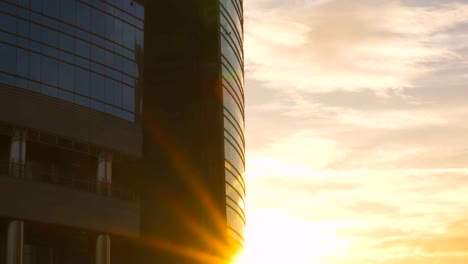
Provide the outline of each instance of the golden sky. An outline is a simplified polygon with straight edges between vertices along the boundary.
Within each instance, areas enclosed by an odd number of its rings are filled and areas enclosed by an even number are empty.
[[[405,264],[468,263],[468,1],[438,0],[245,0],[245,19],[247,167],[248,196],[247,263],[332,264],[360,263]]]

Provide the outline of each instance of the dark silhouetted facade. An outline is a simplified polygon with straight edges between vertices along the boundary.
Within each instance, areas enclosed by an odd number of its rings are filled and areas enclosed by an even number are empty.
[[[245,184],[243,178],[245,162],[243,70],[243,31],[242,2],[238,0],[157,1],[105,0],[8,0],[0,2],[0,263],[15,264],[86,263],[226,263],[244,244],[243,234],[245,226]]]

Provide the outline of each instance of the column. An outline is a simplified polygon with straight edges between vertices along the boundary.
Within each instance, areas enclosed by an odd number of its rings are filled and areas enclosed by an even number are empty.
[[[98,164],[97,181],[98,191],[102,194],[112,195],[111,191],[112,175],[112,154],[109,152],[100,152],[98,159]],[[99,234],[97,238],[96,245],[96,264],[110,264],[110,236],[107,234]]]
[[[20,129],[14,128],[13,135],[11,140],[10,155],[10,175],[16,177],[24,177],[24,168],[26,160],[26,147],[27,131],[24,129]]]
[[[106,234],[101,234],[97,236],[96,247],[96,264],[110,264],[110,236]]]
[[[102,194],[106,194],[111,195],[112,172],[112,154],[109,152],[102,152],[99,154],[98,161],[97,183],[98,188],[98,192]]]
[[[7,260],[6,264],[22,264],[23,260],[23,241],[24,225],[23,221],[16,220],[10,222],[8,226],[7,239]]]

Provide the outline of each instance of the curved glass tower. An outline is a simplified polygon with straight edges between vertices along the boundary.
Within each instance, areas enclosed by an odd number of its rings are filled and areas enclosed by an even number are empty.
[[[243,16],[242,1],[238,0],[220,0],[220,7],[221,56],[224,123],[225,172],[226,182],[226,208],[228,228],[228,233],[240,245],[244,245],[244,240],[243,235],[246,223],[245,204],[245,183],[243,177],[245,166],[244,111],[244,76],[243,67],[244,63],[243,54]]]

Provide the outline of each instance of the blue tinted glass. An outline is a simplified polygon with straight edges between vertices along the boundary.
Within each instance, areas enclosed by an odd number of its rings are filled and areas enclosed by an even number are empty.
[[[143,20],[144,16],[144,10],[143,6],[142,6],[138,4],[134,3],[136,11],[136,16],[142,20]]]
[[[65,63],[60,63],[59,66],[59,84],[60,88],[72,91],[74,90],[74,68],[72,65]]]
[[[16,0],[17,4],[24,7],[29,8],[30,6],[30,0]]]
[[[90,31],[91,25],[91,11],[90,7],[85,5],[78,2],[76,4],[76,25],[86,30]]]
[[[92,32],[93,32],[102,36],[106,35],[105,34],[106,29],[105,24],[105,14],[102,12],[96,9],[93,9],[92,12]]]
[[[74,24],[75,18],[75,0],[61,0],[60,3],[60,19],[64,21],[69,23]]]
[[[40,84],[36,82],[30,81],[28,87],[29,90],[36,92],[41,92],[41,86]]]
[[[17,49],[17,72],[16,72],[19,76],[27,78],[28,76],[28,52],[25,50],[21,49]]]
[[[30,26],[30,38],[36,41],[38,41],[40,42],[42,37],[41,36],[42,31],[42,27],[39,26],[33,23]]]
[[[136,45],[137,45],[141,48],[143,48],[143,31],[139,30],[136,30],[136,40],[135,38]]]
[[[57,58],[59,53],[58,54],[58,50],[54,47],[56,46],[50,47],[43,45],[41,45],[41,50],[43,54],[56,58]]]
[[[75,98],[74,94],[71,93],[66,91],[60,90],[58,92],[58,97],[64,100],[74,103],[74,96]]]
[[[59,0],[45,0],[47,1],[43,1],[42,12],[47,15],[54,17],[58,17],[59,15]],[[34,1],[36,0],[32,0]]]
[[[104,101],[105,99],[105,79],[103,76],[96,74],[93,73],[91,77],[91,97],[95,98],[101,101]]]
[[[5,14],[4,13],[0,13],[0,25],[2,25],[2,29],[10,32],[15,33],[16,31],[16,18]]]
[[[107,50],[105,50],[104,53],[105,57],[104,64],[111,66],[113,65],[114,61],[114,54],[111,52]]]
[[[27,10],[20,8],[19,8],[17,12],[17,15],[20,17],[25,19],[29,19],[30,15],[30,12]]]
[[[90,57],[90,44],[80,40],[76,40],[76,54],[80,55],[81,56],[88,58]]]
[[[123,22],[118,19],[115,19],[114,36],[114,41],[115,41],[120,44],[122,43],[122,42],[123,36],[122,38],[123,32]]]
[[[90,72],[79,68],[75,68],[75,92],[76,92],[83,95],[88,96],[90,95]]]
[[[7,33],[1,32],[0,30],[0,37],[1,41],[3,41],[11,44],[14,45],[16,44],[16,39],[17,39],[14,35]]]
[[[59,57],[60,59],[66,62],[74,64],[75,62],[75,56],[66,52],[64,52],[62,51],[58,53],[60,54]]]
[[[69,36],[64,34],[60,34],[60,46],[59,44],[60,49],[62,49],[70,52],[74,52],[75,48],[75,39]]]
[[[57,97],[58,95],[58,89],[56,89],[56,88],[45,85],[41,85],[41,92],[46,95],[54,97]]]
[[[123,24],[123,45],[130,49],[134,50],[135,40],[135,31],[133,27],[127,24]]]
[[[106,15],[106,35],[105,33],[106,38],[110,39],[114,39],[114,27],[115,19],[112,17],[108,15]]]
[[[133,112],[135,107],[135,94],[134,89],[128,86],[124,85],[123,85],[122,89],[123,97],[123,103],[122,107],[127,110]]]
[[[29,55],[29,77],[30,79],[39,81],[41,79],[40,76],[41,75],[40,72],[41,67],[40,62],[40,55],[30,52]]]
[[[58,82],[58,62],[55,60],[50,58],[44,57],[41,58],[42,61],[41,68],[41,78],[42,82],[55,86],[57,86]]]
[[[17,61],[16,54],[16,50],[13,46],[0,44],[0,59],[1,57],[0,64],[0,71],[4,71],[13,74],[17,73],[16,72]]]
[[[106,78],[105,95],[105,102],[110,103],[108,104],[113,104],[114,100],[113,90],[114,82],[113,80],[107,79]]]
[[[105,61],[105,53],[104,49],[94,46],[92,46],[92,51],[91,58],[95,61],[101,62],[101,63]]]
[[[90,67],[90,61],[86,59],[84,59],[80,57],[76,57],[75,59],[75,63],[79,66],[84,67],[82,68],[90,69],[91,65]]]
[[[114,58],[114,68],[119,69],[117,70],[123,71],[123,65],[124,61],[126,61],[128,60],[118,55],[115,55]]]
[[[13,76],[7,74],[1,73],[0,74],[0,83],[2,83],[14,86],[15,84],[16,86],[16,78]]]
[[[122,84],[117,82],[114,82],[113,91],[114,100],[113,104],[120,107],[122,106],[122,98],[123,100],[122,93]]]
[[[39,12],[43,11],[42,10],[42,0],[32,0],[31,3],[31,8],[36,11]]]
[[[48,45],[50,45],[56,47],[58,46],[59,35],[58,32],[55,31],[50,29],[44,28],[43,27],[42,36],[42,42]]]
[[[83,106],[88,107],[92,106],[91,105],[90,102],[90,99],[88,98],[76,95],[75,96],[75,103],[76,103]]]
[[[96,109],[94,110],[103,111],[104,113],[105,109],[105,104],[94,100],[91,100],[91,108]]]
[[[29,36],[29,25],[30,23],[24,20],[18,19],[18,24],[17,33],[20,35],[27,37]]]

